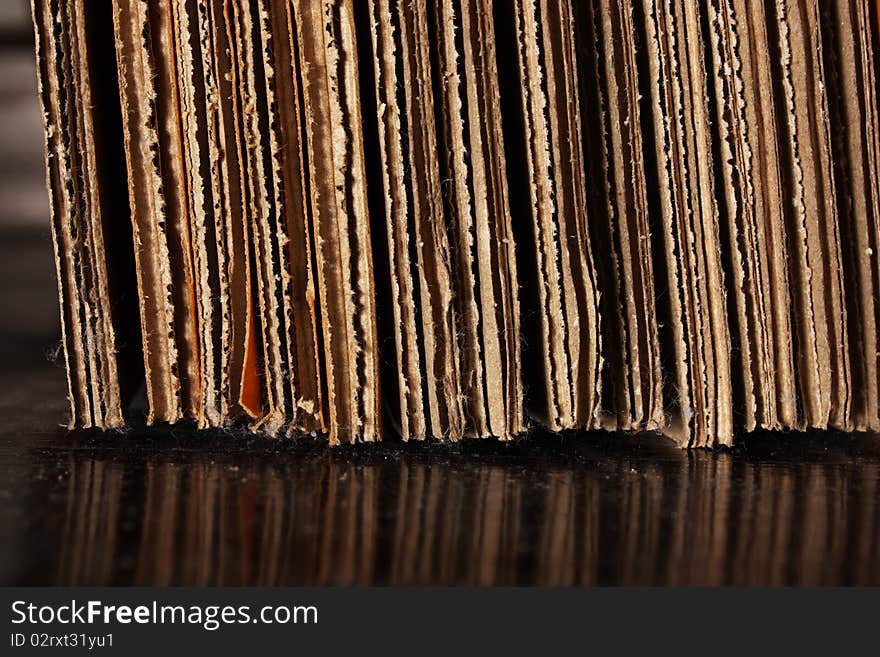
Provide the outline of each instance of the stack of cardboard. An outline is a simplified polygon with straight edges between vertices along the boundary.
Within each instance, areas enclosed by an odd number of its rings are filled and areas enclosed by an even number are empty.
[[[757,428],[879,430],[880,146],[877,88],[877,7],[869,0],[706,0],[95,0],[33,0],[72,427],[122,427],[132,398],[145,389],[150,423],[192,420],[201,428],[245,425],[275,436],[325,431],[333,444],[399,435],[406,439],[515,436],[536,422],[553,429],[660,430],[684,445],[712,446]]]

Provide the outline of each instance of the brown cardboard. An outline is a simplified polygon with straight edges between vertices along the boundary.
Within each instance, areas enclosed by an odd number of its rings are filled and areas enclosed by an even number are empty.
[[[438,96],[435,91],[437,82],[432,75],[433,39],[429,14],[432,3],[422,0],[400,6],[400,47],[403,52],[403,90],[410,137],[408,166],[411,183],[411,197],[417,258],[419,298],[425,366],[424,376],[429,411],[427,429],[429,435],[454,440],[463,437],[465,426],[457,329],[460,313],[455,304],[453,260],[445,210],[442,198],[444,182],[441,177],[436,129]]]
[[[408,230],[412,211],[407,189],[410,184],[404,154],[409,145],[403,142],[408,136],[403,126],[408,124],[408,107],[398,105],[398,89],[407,84],[400,66],[400,57],[406,56],[400,45],[402,29],[386,0],[369,0],[370,35],[372,44],[382,183],[383,187],[392,312],[392,318],[398,393],[399,431],[404,440],[426,438],[426,424],[422,372],[426,366],[421,357],[418,344],[420,340],[417,313],[416,285],[420,283],[413,275],[412,240],[419,238]]]
[[[664,425],[660,356],[656,322],[654,275],[651,257],[651,239],[646,194],[644,151],[640,121],[638,75],[634,37],[633,7],[625,4],[602,2],[584,12],[581,28],[592,55],[584,74],[595,80],[596,89],[588,113],[599,117],[598,126],[587,129],[592,159],[601,162],[591,183],[595,195],[593,208],[596,230],[594,244],[604,244],[606,249],[613,249],[599,266],[600,287],[606,294],[601,314],[609,319],[603,336],[606,376],[603,386],[603,415],[608,428],[637,429],[655,429]]]
[[[300,46],[300,65],[304,72],[303,92],[307,121],[312,128],[309,134],[309,159],[320,300],[322,305],[321,321],[324,333],[325,368],[328,390],[330,437],[332,443],[362,440],[371,441],[380,438],[380,429],[375,318],[370,277],[372,268],[364,183],[363,159],[358,145],[360,124],[357,94],[353,92],[357,74],[351,3],[339,5],[293,2]]]
[[[117,0],[113,3],[114,25],[117,37],[117,54],[128,172],[130,204],[138,275],[138,285],[141,302],[141,323],[148,397],[150,408],[148,423],[160,421],[174,422],[182,418],[185,412],[181,403],[181,386],[176,337],[172,274],[163,196],[163,182],[159,165],[161,161],[154,67],[149,55],[150,24],[146,4]]]
[[[459,297],[461,373],[466,422],[465,435],[483,437],[491,435],[506,438],[522,429],[522,397],[519,367],[518,299],[513,254],[514,245],[504,173],[506,168],[501,135],[498,82],[494,69],[494,30],[486,3],[460,3],[446,0],[435,9],[434,26],[439,46],[439,75],[445,154],[444,165],[449,177],[448,209],[452,221],[451,242],[456,245],[453,268],[456,272],[456,291]]]
[[[845,367],[836,368],[832,363],[844,364],[845,354],[840,353],[846,341],[845,318],[840,306],[839,242],[836,236],[836,212],[828,151],[829,147],[824,105],[824,93],[815,93],[811,99],[810,90],[819,91],[821,81],[819,38],[815,3],[808,3],[806,10],[786,2],[776,4],[775,20],[779,43],[783,117],[787,134],[781,142],[787,151],[788,169],[786,179],[788,211],[787,228],[792,251],[790,257],[798,338],[799,372],[804,419],[807,426],[824,427],[831,422],[841,422],[844,410],[840,396],[846,394],[848,375]]]
[[[514,11],[520,76],[525,150],[528,165],[534,244],[519,246],[535,249],[538,275],[537,286],[542,318],[540,335],[535,337],[541,346],[546,398],[540,405],[535,418],[555,430],[593,425],[598,407],[600,345],[597,301],[587,218],[586,185],[580,128],[581,120],[572,10],[569,3],[519,3]]]
[[[192,300],[193,324],[196,329],[195,349],[199,362],[199,396],[193,400],[197,407],[195,414],[201,427],[216,426],[222,422],[221,400],[220,334],[218,317],[221,313],[219,271],[216,259],[217,227],[214,215],[208,140],[208,119],[205,76],[201,50],[203,45],[201,28],[206,3],[186,0],[170,3],[170,27],[173,38],[172,48],[176,71],[178,106],[180,120],[181,160],[184,197],[188,221],[190,250],[192,258]]]
[[[66,115],[65,108],[61,106],[63,80],[60,67],[64,42],[54,38],[59,15],[46,5],[36,3],[34,8],[37,60],[39,71],[39,86],[46,140],[47,184],[49,192],[53,242],[61,310],[62,340],[67,371],[71,411],[70,426],[93,427],[92,406],[83,346],[86,342],[80,319],[81,310],[77,280],[74,274],[74,255],[68,218],[71,214],[68,182],[73,175],[63,145],[66,130],[61,122]]]
[[[405,439],[510,438],[527,430],[526,419],[554,429],[660,430],[683,446],[717,447],[759,429],[880,429],[879,290],[880,131],[877,90],[877,9],[870,1],[748,0],[516,1],[470,0],[175,0],[166,3],[114,0],[102,14],[82,1],[33,0],[54,246],[72,427],[124,427],[130,397],[145,380],[150,423],[193,419],[200,428],[242,426],[276,437],[328,431],[331,443],[374,441],[391,432]]]
[[[880,190],[878,186],[877,102],[875,85],[875,56],[872,50],[877,27],[872,22],[869,2],[821,5],[823,60],[828,90],[829,120],[833,128],[830,132],[832,142],[843,267],[845,279],[849,359],[851,363],[851,426],[858,431],[877,427],[878,409],[877,314],[876,261],[877,239],[876,224]]]
[[[199,4],[199,38],[205,86],[207,137],[212,204],[212,215],[215,243],[210,246],[217,260],[218,303],[220,307],[218,353],[220,418],[223,425],[235,421],[243,412],[240,402],[243,387],[245,355],[248,338],[246,331],[249,311],[248,270],[244,263],[247,241],[243,215],[241,168],[235,133],[233,89],[229,47],[222,0],[210,0]]]
[[[262,33],[271,52],[266,54],[267,89],[272,93],[269,110],[274,115],[271,134],[273,173],[276,207],[281,220],[276,225],[277,254],[276,275],[280,277],[280,300],[287,346],[287,366],[291,397],[290,430],[314,431],[324,428],[315,296],[314,264],[306,187],[302,139],[303,121],[300,93],[301,78],[296,63],[291,3],[277,0],[261,15],[271,20],[271,25],[264,25]]]

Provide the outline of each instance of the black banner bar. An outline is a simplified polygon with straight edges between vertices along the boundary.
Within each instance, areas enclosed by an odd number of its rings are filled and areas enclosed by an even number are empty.
[[[715,655],[719,653],[765,654],[768,650],[847,653],[855,649],[875,647],[878,589],[451,589],[234,589],[2,588],[4,627],[0,654],[9,655],[72,651],[98,654],[151,655],[197,654],[238,655],[273,650],[280,654],[381,654],[385,655],[462,654],[554,654],[571,650],[584,654],[646,654],[661,650]]]

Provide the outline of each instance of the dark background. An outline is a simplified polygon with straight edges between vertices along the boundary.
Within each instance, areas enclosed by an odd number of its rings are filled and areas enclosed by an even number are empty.
[[[459,445],[383,445],[330,450],[320,439],[278,442],[235,433],[197,433],[188,428],[107,434],[66,431],[66,382],[57,357],[60,332],[44,177],[43,150],[27,2],[1,0],[0,5],[0,584],[281,585],[460,584],[825,585],[880,584],[880,439],[829,434],[756,435],[740,441],[734,450],[686,452],[657,435],[535,435],[509,443],[466,441]]]

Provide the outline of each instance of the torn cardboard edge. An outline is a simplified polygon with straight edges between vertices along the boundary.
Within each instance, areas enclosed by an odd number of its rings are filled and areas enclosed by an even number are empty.
[[[880,137],[876,89],[877,7],[867,0],[828,6],[816,0],[779,2],[640,0],[629,3],[517,0],[508,12],[488,0],[368,0],[176,0],[161,6],[125,0],[86,13],[84,1],[34,0],[34,15],[71,426],[118,428],[139,381],[146,387],[149,423],[190,419],[203,429],[242,423],[275,436],[328,431],[332,443],[378,440],[392,432],[406,439],[516,436],[534,421],[554,430],[593,428],[663,431],[685,446],[730,445],[736,432],[769,429],[880,430],[877,279]]]

